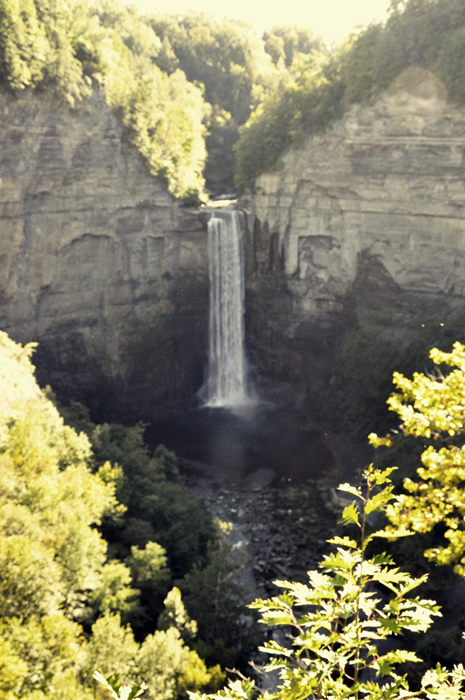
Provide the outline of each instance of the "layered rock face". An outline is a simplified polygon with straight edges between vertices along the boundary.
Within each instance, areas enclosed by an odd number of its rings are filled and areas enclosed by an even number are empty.
[[[71,397],[86,401],[106,417],[119,416],[123,405],[128,412],[141,415],[155,405],[192,397],[202,382],[207,330],[208,302],[207,241],[205,227],[194,209],[181,208],[157,179],[151,176],[137,151],[125,142],[120,124],[97,91],[92,98],[71,108],[49,95],[26,91],[16,97],[6,93],[0,93],[0,228],[0,328],[19,342],[39,341],[39,347],[35,356],[40,383],[50,383],[64,399]]]
[[[344,361],[341,349],[353,329],[371,336],[381,349],[395,340],[399,347],[431,327],[442,328],[465,307],[465,113],[447,105],[443,86],[423,69],[411,68],[401,75],[372,108],[356,106],[324,134],[311,137],[299,147],[286,152],[274,171],[260,177],[249,208],[248,335],[253,359],[257,367],[273,376],[298,381],[308,389],[310,402],[319,393],[321,405],[331,400],[332,387],[337,383],[337,365]]]

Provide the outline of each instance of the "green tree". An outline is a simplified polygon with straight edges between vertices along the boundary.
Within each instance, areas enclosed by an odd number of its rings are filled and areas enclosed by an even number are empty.
[[[299,54],[293,64],[291,73],[283,78],[278,88],[272,95],[265,97],[252,114],[249,120],[240,130],[240,138],[235,147],[237,165],[236,174],[236,182],[240,191],[247,187],[253,189],[255,179],[262,173],[273,168],[279,156],[288,147],[299,144],[306,135],[320,131],[343,115],[343,87],[338,62],[334,59],[329,60],[325,54],[316,51],[308,55]]]
[[[243,609],[247,599],[247,593],[240,584],[239,577],[246,560],[245,552],[239,548],[234,550],[224,537],[231,529],[231,524],[217,522],[217,537],[210,543],[207,562],[196,564],[180,583],[186,607],[191,617],[196,620],[198,631],[198,639],[195,643],[195,647],[201,656],[211,664],[219,663],[223,668],[242,667],[247,665],[250,655],[260,638],[253,614],[244,614]]]
[[[388,401],[390,409],[398,414],[401,420],[401,431],[404,435],[416,437],[430,443],[421,454],[421,466],[417,469],[419,480],[405,479],[403,485],[406,490],[388,510],[387,515],[395,526],[407,528],[414,532],[425,533],[440,525],[444,528],[444,543],[425,551],[425,557],[438,564],[452,564],[456,572],[465,575],[465,491],[463,487],[465,479],[465,456],[463,444],[463,435],[465,427],[465,347],[456,342],[451,353],[442,352],[435,348],[431,350],[430,356],[435,364],[453,368],[444,375],[438,371],[435,376],[428,376],[422,373],[415,373],[411,381],[399,373],[394,373],[394,383],[399,391],[391,396]],[[382,438],[372,433],[369,440],[376,446],[392,446],[397,440],[395,434]]]
[[[370,466],[365,473],[366,491],[346,484],[339,487],[357,499],[343,511],[342,523],[359,529],[358,542],[350,537],[336,537],[330,540],[336,550],[323,558],[319,571],[309,571],[309,584],[281,581],[275,582],[284,590],[280,595],[268,600],[257,600],[251,605],[260,611],[264,625],[282,628],[286,634],[265,644],[261,650],[271,657],[263,672],[278,674],[275,692],[266,692],[266,697],[287,700],[310,697],[338,699],[366,697],[392,700],[404,698],[463,698],[462,684],[465,680],[465,669],[461,665],[448,672],[439,666],[423,675],[420,690],[410,690],[406,676],[399,675],[395,669],[402,661],[419,661],[414,653],[387,646],[384,641],[407,630],[423,632],[429,628],[431,619],[440,613],[434,602],[411,596],[411,592],[423,582],[425,577],[416,579],[398,569],[387,554],[369,555],[368,548],[375,538],[390,537],[393,533],[379,530],[367,535],[367,518],[385,510],[395,497],[389,477],[392,470],[379,471]],[[244,679],[229,684],[229,688],[208,697],[213,698],[253,698],[254,683]]]
[[[310,55],[314,50],[321,51],[323,48],[323,42],[320,36],[315,36],[311,29],[295,26],[273,26],[271,30],[264,33],[263,38],[265,42],[265,51],[270,54],[275,65],[279,64],[279,59],[282,59],[286,67],[290,69],[296,57],[300,54]]]
[[[140,606],[138,616],[133,616],[132,622],[134,629],[138,628],[143,631],[152,631],[156,626],[157,619],[163,604],[164,599],[169,589],[171,582],[171,572],[168,566],[165,550],[156,542],[149,541],[143,550],[136,546],[131,546],[131,555],[126,559],[126,563],[130,570],[133,583],[140,592]]]
[[[166,630],[172,627],[178,629],[182,637],[187,642],[196,636],[198,627],[196,621],[190,620],[181,598],[181,591],[175,586],[168,594],[164,602],[164,609],[159,618],[157,626],[159,630]]]
[[[80,654],[85,644],[78,621],[87,620],[93,597],[100,597],[109,604],[109,581],[117,579],[113,563],[106,563],[106,544],[96,528],[105,514],[121,512],[114,495],[115,486],[91,472],[91,446],[84,433],[78,434],[64,423],[56,408],[40,391],[33,378],[33,367],[29,358],[32,347],[22,348],[0,333],[0,386],[2,397],[0,416],[0,625],[2,643],[1,692],[9,699],[29,697],[39,700],[53,691],[57,698],[89,697],[87,691],[79,686],[77,674]],[[111,602],[116,607],[127,599],[127,581],[111,594],[122,601]]]
[[[235,164],[233,147],[237,140],[239,127],[246,122],[252,110],[275,84],[279,74],[265,50],[264,42],[260,40],[251,27],[240,21],[226,19],[219,23],[211,16],[203,13],[189,12],[185,16],[176,18],[172,16],[159,14],[150,16],[147,20],[161,39],[167,50],[156,59],[158,66],[163,67],[167,65],[166,51],[171,57],[168,64],[173,62],[172,53],[176,58],[176,64],[183,70],[190,81],[202,87],[209,110],[205,117],[207,136],[206,142],[208,155],[205,172],[208,187],[217,192],[230,192],[234,187],[233,179]]]
[[[93,625],[91,638],[86,648],[86,656],[81,676],[86,684],[91,685],[95,669],[100,669],[104,676],[116,675],[121,676],[123,682],[146,687],[145,697],[155,700],[168,700],[186,697],[187,692],[203,688],[215,687],[224,677],[218,668],[208,669],[196,652],[189,649],[183,641],[180,630],[175,625],[167,625],[165,630],[158,630],[146,637],[142,644],[136,643],[130,626],[122,627],[119,615],[107,613]],[[180,599],[176,600],[177,616],[171,620],[185,626],[189,622]],[[173,598],[167,597],[167,607],[172,609]],[[167,610],[166,619],[170,618],[170,614]]]
[[[139,650],[139,645],[135,640],[130,625],[122,626],[120,614],[107,612],[94,623],[91,636],[85,650],[85,658],[81,672],[81,678],[85,684],[91,685],[94,671],[100,669],[106,675],[119,674],[125,682],[129,681],[135,683],[137,679],[137,657]]]
[[[125,7],[114,0],[104,0],[100,3],[82,0],[0,0],[0,80],[11,89],[16,91],[29,87],[46,87],[53,89],[71,104],[91,94],[98,85],[104,90],[106,100],[123,122],[128,138],[144,156],[152,173],[164,180],[170,192],[179,197],[199,197],[204,187],[202,172],[206,156],[203,120],[205,109],[201,91],[186,79],[183,71],[175,70],[168,76],[154,62],[163,51],[162,42],[149,25],[140,18],[135,8]],[[165,44],[165,63],[168,48]]]
[[[87,699],[90,695],[79,685],[76,675],[82,641],[80,627],[66,618],[60,613],[40,617],[32,616],[25,620],[13,617],[3,618],[0,623],[0,635],[13,657],[1,658],[5,666],[6,678],[13,673],[16,665],[21,669],[20,680],[17,684],[16,693],[18,697],[31,696],[39,698],[47,696],[54,689],[61,696],[71,699],[78,694]]]
[[[120,484],[118,495],[128,509],[122,522],[106,521],[103,529],[106,539],[111,542],[114,551],[122,560],[129,556],[131,547],[145,548],[149,541],[158,543],[166,552],[169,568],[174,578],[182,578],[197,561],[202,562],[206,560],[209,541],[215,537],[211,518],[204,504],[190,496],[185,486],[181,483],[175,455],[164,447],[159,445],[151,456],[143,440],[143,429],[139,426],[129,428],[114,424],[105,424],[94,427],[91,436],[96,466],[108,462],[122,466],[124,477]],[[156,618],[161,610],[151,612]],[[166,595],[167,589],[161,595]]]

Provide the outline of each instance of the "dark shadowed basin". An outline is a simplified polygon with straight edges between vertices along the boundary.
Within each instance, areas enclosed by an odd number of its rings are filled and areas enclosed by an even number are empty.
[[[258,470],[271,470],[275,475],[275,480],[290,480],[295,483],[324,478],[339,483],[340,474],[337,463],[329,446],[320,432],[303,427],[297,415],[267,405],[261,404],[234,412],[219,408],[203,408],[161,418],[154,418],[146,428],[146,441],[153,447],[161,443],[174,450],[180,457],[205,463],[214,469],[216,476],[233,483],[242,480]]]

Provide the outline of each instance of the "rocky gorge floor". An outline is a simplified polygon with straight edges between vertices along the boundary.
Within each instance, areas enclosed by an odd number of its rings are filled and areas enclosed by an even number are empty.
[[[251,599],[276,595],[278,590],[272,581],[285,579],[303,582],[307,581],[307,571],[316,568],[328,546],[325,541],[335,534],[342,507],[341,503],[330,484],[323,479],[295,484],[289,479],[280,479],[277,484],[272,471],[265,469],[259,469],[238,483],[225,482],[211,466],[192,460],[179,460],[186,485],[192,494],[206,503],[213,517],[232,524],[232,529],[226,537],[233,546],[245,548],[248,562],[242,573],[241,582],[248,590]]]

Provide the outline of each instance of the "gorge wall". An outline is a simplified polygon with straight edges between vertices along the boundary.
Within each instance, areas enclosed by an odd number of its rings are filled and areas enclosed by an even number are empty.
[[[431,346],[442,343],[450,350],[450,342],[463,336],[465,300],[465,113],[447,105],[444,87],[430,74],[421,68],[408,68],[372,107],[353,106],[344,118],[322,135],[315,135],[284,154],[273,171],[258,178],[254,197],[242,203],[249,213],[247,326],[252,360],[261,374],[297,385],[307,406],[322,415],[353,411],[359,392],[376,399],[378,390],[389,392],[392,369],[421,369],[411,361],[423,362]]]
[[[448,105],[442,85],[423,69],[410,68],[370,107],[355,106],[324,134],[312,136],[284,154],[274,170],[259,177],[254,196],[239,203],[247,213],[246,258],[246,333],[249,354],[264,393],[295,403],[317,416],[341,422],[377,414],[391,388],[391,372],[421,370],[429,348],[437,344],[448,350],[453,340],[465,340],[465,112]],[[202,384],[206,361],[208,322],[208,275],[206,215],[197,209],[184,207],[170,196],[160,181],[150,175],[139,153],[126,142],[121,126],[98,92],[72,109],[47,93],[25,91],[17,96],[0,92],[0,328],[19,342],[39,341],[35,359],[40,384],[50,383],[61,398],[83,400],[104,418],[141,417],[156,407],[190,402]]]
[[[155,405],[188,400],[201,385],[206,351],[208,314],[207,238],[204,224],[195,209],[183,208],[148,171],[137,150],[126,143],[121,126],[98,92],[72,109],[47,93],[24,91],[17,96],[4,92],[0,93],[0,327],[18,342],[39,341],[39,346],[34,358],[40,383],[50,383],[62,398],[82,399],[105,417],[119,417],[123,410],[141,415]]]

